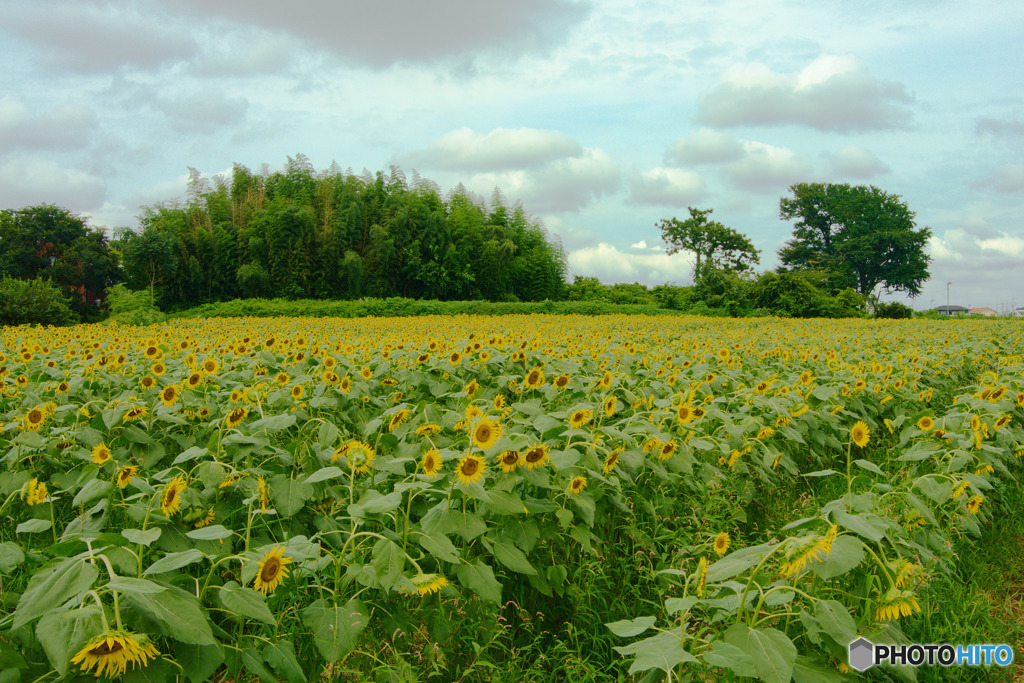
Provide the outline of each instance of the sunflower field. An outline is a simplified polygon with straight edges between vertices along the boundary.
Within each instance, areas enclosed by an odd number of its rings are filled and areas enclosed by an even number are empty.
[[[113,678],[138,681],[689,680],[839,681],[856,678],[844,665],[849,641],[907,642],[914,624],[944,610],[928,586],[956,566],[960,545],[981,538],[1017,484],[1024,447],[1024,329],[1015,321],[801,321],[630,316],[461,316],[362,319],[212,318],[141,327],[110,325],[2,328],[0,354],[0,681]],[[895,666],[874,675],[914,680],[915,670]]]

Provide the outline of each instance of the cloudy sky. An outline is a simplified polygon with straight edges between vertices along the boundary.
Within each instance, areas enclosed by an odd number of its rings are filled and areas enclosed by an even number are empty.
[[[293,0],[186,0],[72,1],[0,0],[0,209],[52,202],[88,216],[97,227],[134,226],[139,207],[183,196],[189,166],[211,176],[237,164],[276,169],[300,152],[316,166],[384,170],[394,164],[450,188],[459,182],[488,198],[496,186],[542,220],[567,248],[572,274],[594,275],[606,282],[689,283],[692,271],[685,256],[667,257],[656,224],[662,218],[687,215],[687,207],[714,208],[714,218],[752,237],[768,269],[793,226],[778,219],[778,201],[796,181],[871,184],[904,198],[922,226],[931,226],[932,279],[912,306],[945,304],[948,281],[954,305],[1024,306],[1024,14],[1020,0],[901,0],[740,0],[643,2],[632,0],[417,0]]]

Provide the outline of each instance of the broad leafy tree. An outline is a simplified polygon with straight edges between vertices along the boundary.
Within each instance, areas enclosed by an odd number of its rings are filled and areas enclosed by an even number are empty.
[[[793,196],[780,199],[780,219],[796,221],[793,236],[778,252],[782,267],[797,270],[812,269],[829,273],[829,287],[834,290],[850,287],[869,297],[880,285],[886,292],[901,291],[916,296],[929,277],[928,265],[931,260],[924,250],[931,233],[929,228],[916,226],[915,215],[901,198],[872,186],[853,186],[841,184],[801,183],[790,187]]]
[[[759,253],[747,236],[718,222],[709,219],[712,209],[698,209],[689,206],[690,217],[684,220],[674,218],[661,220],[658,224],[669,255],[685,250],[691,252],[695,255],[694,277],[699,278],[706,270],[724,270],[732,272],[742,272],[750,269],[759,263]]]

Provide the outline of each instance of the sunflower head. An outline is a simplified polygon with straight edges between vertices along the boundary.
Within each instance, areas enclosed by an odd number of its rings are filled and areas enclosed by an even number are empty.
[[[537,444],[526,451],[523,457],[525,464],[528,469],[534,469],[544,465],[548,458],[548,448],[546,444]]]
[[[92,462],[98,465],[103,465],[111,460],[111,452],[105,443],[101,442],[94,447],[91,452],[91,458]]]
[[[145,416],[149,411],[148,406],[136,406],[129,409],[123,416],[123,422],[127,423],[138,420]]]
[[[336,448],[332,460],[344,459],[344,465],[354,473],[364,474],[370,471],[375,457],[374,449],[367,443],[352,440]]]
[[[925,431],[930,431],[934,426],[934,420],[929,416],[923,416],[917,421],[916,425],[920,430]]]
[[[390,433],[394,431],[410,416],[410,410],[406,409],[401,409],[393,414],[390,420],[388,428]]]
[[[225,418],[225,425],[229,428],[236,428],[248,415],[248,409],[243,407],[237,407],[230,411]]]
[[[570,494],[575,496],[581,493],[587,487],[587,478],[584,476],[576,476],[570,481],[569,490]]]
[[[292,558],[283,556],[284,546],[278,546],[266,552],[260,561],[254,581],[254,588],[266,595],[273,592],[289,572],[288,565],[292,563]]]
[[[722,530],[716,537],[714,541],[714,550],[717,555],[720,556],[724,555],[727,551],[730,545],[731,541],[729,534]]]
[[[539,366],[531,370],[525,377],[524,383],[528,389],[537,389],[544,385],[544,372]]]
[[[442,466],[442,460],[438,449],[431,449],[422,455],[420,464],[423,474],[429,478],[435,478],[439,473]]]
[[[175,385],[167,385],[160,393],[160,399],[163,404],[168,407],[174,405],[178,398],[178,387]]]
[[[117,486],[122,489],[126,487],[138,473],[139,469],[137,466],[129,465],[121,468],[117,473],[116,482]]]
[[[621,449],[615,449],[605,459],[603,469],[604,473],[607,474],[611,473],[617,465],[619,457],[621,454]]]
[[[476,483],[482,479],[486,470],[486,461],[482,457],[472,454],[468,454],[459,460],[456,469],[457,476],[460,483],[467,484],[472,484]]]
[[[975,495],[968,501],[967,508],[970,514],[977,514],[980,510],[983,502],[985,498],[981,495]]]
[[[522,464],[523,460],[522,456],[517,450],[504,450],[499,457],[499,464],[503,472],[509,473],[514,471]]]
[[[472,429],[471,436],[473,446],[483,451],[487,451],[495,445],[502,434],[502,428],[500,424],[486,417],[482,417]]]
[[[859,421],[854,424],[850,431],[850,437],[854,445],[860,448],[866,447],[870,439],[870,432],[866,423],[862,421]]]
[[[424,596],[438,592],[450,584],[445,577],[435,574],[420,574],[411,579],[415,591],[403,588],[398,589],[400,593],[408,595],[415,595]]]
[[[37,431],[47,417],[43,409],[37,407],[29,410],[24,417],[24,429],[27,431]]]
[[[137,664],[141,668],[147,666],[149,660],[157,658],[160,654],[150,641],[148,635],[131,633],[123,630],[113,630],[92,638],[70,661],[77,665],[84,674],[93,669],[96,677],[114,678],[123,675],[129,667],[134,669]]]
[[[675,454],[678,449],[678,442],[674,439],[671,440],[660,445],[658,449],[659,453],[659,459],[663,461],[670,459]]]
[[[184,478],[180,476],[176,476],[164,486],[161,496],[161,509],[165,516],[170,517],[180,509],[182,502],[182,493],[187,486]]]
[[[590,409],[577,409],[570,414],[569,421],[570,427],[576,429],[580,428],[592,419],[593,413]]]

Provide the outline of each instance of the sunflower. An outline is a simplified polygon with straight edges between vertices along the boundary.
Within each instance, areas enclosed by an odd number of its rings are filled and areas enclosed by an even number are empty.
[[[431,449],[422,455],[420,465],[424,476],[431,478],[435,478],[441,470],[442,466],[442,461],[438,449]]]
[[[697,578],[696,594],[698,598],[703,597],[703,590],[705,583],[708,566],[706,558],[701,557],[698,563],[697,572],[696,574]]]
[[[461,354],[457,351],[452,351],[449,355],[448,360],[451,365],[458,365],[462,358]]]
[[[392,415],[388,428],[389,432],[395,431],[409,416],[411,411],[407,409],[401,409]]]
[[[756,439],[766,439],[771,437],[774,433],[774,429],[770,426],[766,426],[759,430]]]
[[[201,365],[201,369],[203,373],[210,375],[215,374],[219,368],[219,364],[217,360],[213,358],[206,358]]]
[[[424,596],[438,592],[450,584],[445,577],[434,574],[421,574],[411,579],[416,591],[412,591],[404,588],[399,588],[399,592],[403,594]]]
[[[194,528],[198,529],[203,528],[211,524],[215,519],[215,513],[214,508],[211,507],[203,518],[199,520],[194,524]]]
[[[574,496],[579,494],[587,487],[587,478],[584,476],[576,476],[571,481],[569,487],[569,493]]]
[[[534,469],[545,464],[548,458],[548,448],[546,444],[537,444],[525,452],[524,461],[528,469]]]
[[[67,394],[70,388],[68,383],[61,381],[55,389],[56,393],[61,394]]]
[[[602,377],[598,382],[598,386],[604,389],[608,388],[612,385],[613,377],[610,372],[606,371]]]
[[[482,417],[473,429],[471,438],[473,445],[483,451],[491,450],[502,434],[502,428],[500,424],[486,417]]]
[[[970,514],[976,514],[980,511],[981,507],[984,500],[984,496],[980,495],[975,495],[968,501],[967,508]]]
[[[617,397],[613,396],[608,396],[603,403],[603,409],[605,416],[610,417],[615,413],[617,408],[618,402]]]
[[[156,385],[156,381],[153,376],[147,375],[140,379],[140,385],[145,389],[149,389]]]
[[[136,406],[129,409],[124,415],[122,419],[126,423],[138,420],[145,416],[149,411],[148,406]]]
[[[850,436],[853,443],[860,448],[866,447],[870,439],[870,432],[868,427],[865,422],[859,421],[854,424],[850,431]]]
[[[659,459],[663,461],[668,460],[677,452],[679,444],[675,439],[669,441],[662,444],[659,449]]]
[[[997,431],[1011,422],[1012,418],[1010,415],[1004,415],[997,419],[993,426]]]
[[[651,437],[644,442],[642,449],[645,454],[649,454],[654,451],[659,449],[662,447],[663,443],[659,438],[655,437]]]
[[[487,467],[484,458],[472,454],[468,454],[459,460],[456,470],[459,482],[465,484],[473,484],[479,481],[483,476]]]
[[[371,379],[374,374],[372,369],[368,366],[364,366],[360,372],[362,379],[367,380]]]
[[[275,382],[280,385],[286,385],[290,381],[290,377],[287,372],[281,371],[274,377]]]
[[[622,449],[615,449],[605,459],[603,469],[604,473],[608,474],[613,471],[617,464],[619,457],[622,452]]]
[[[23,424],[26,431],[37,431],[44,421],[46,416],[44,411],[39,408],[33,408],[26,413]]]
[[[523,459],[520,453],[515,450],[506,450],[501,453],[498,459],[501,468],[503,472],[508,473],[513,471],[523,464]]]
[[[166,372],[166,366],[162,363],[158,362],[151,365],[151,373],[157,377],[163,376]]]
[[[428,436],[436,434],[440,432],[442,428],[441,426],[435,423],[426,423],[415,430],[416,435],[423,436]]]
[[[180,476],[176,476],[164,486],[161,496],[161,509],[166,517],[170,517],[180,509],[182,501],[182,493],[187,486],[184,478]]]
[[[293,400],[299,401],[303,398],[305,391],[304,385],[296,385],[292,387],[290,394]]]
[[[570,380],[570,376],[564,372],[553,381],[553,385],[559,390],[563,389],[568,386]]]
[[[237,427],[248,415],[249,412],[247,408],[239,407],[230,411],[225,418],[225,425],[230,429]]]
[[[920,430],[925,431],[930,431],[934,426],[934,420],[929,416],[924,416],[917,421],[916,425]]]
[[[186,380],[187,385],[193,389],[197,387],[201,384],[203,379],[203,375],[199,372],[192,372]]]
[[[119,488],[125,488],[138,473],[139,469],[137,466],[129,465],[121,468],[118,472],[116,478],[116,483]]]
[[[802,539],[797,551],[792,555],[790,559],[781,566],[782,573],[790,577],[795,577],[810,562],[821,559],[830,555],[834,541],[837,535],[838,529],[837,525],[832,524],[824,536],[816,539],[812,536],[807,539]]]
[[[258,494],[261,509],[261,513],[266,514],[269,502],[265,479],[261,476],[257,478]]]
[[[535,367],[528,373],[524,379],[525,386],[529,389],[537,389],[544,385],[544,371],[539,367]]]
[[[902,616],[910,616],[915,612],[921,612],[920,607],[912,591],[902,591],[895,587],[891,587],[886,594],[877,601],[878,607],[875,614],[875,621],[896,621]]]
[[[466,396],[472,396],[478,390],[480,385],[476,380],[473,380],[465,386],[462,391],[468,395]]]
[[[254,588],[262,592],[266,595],[273,592],[290,570],[286,566],[292,562],[291,557],[283,557],[284,546],[277,546],[264,554],[259,563],[258,570],[254,580]]]
[[[570,414],[569,421],[569,427],[576,429],[580,428],[592,419],[593,413],[590,409],[577,409]]]
[[[500,410],[504,409],[506,404],[505,397],[501,394],[496,394],[493,400],[492,405],[495,410]]]
[[[163,404],[164,405],[169,407],[174,405],[178,399],[179,395],[178,388],[176,385],[167,385],[160,393],[160,399]]]
[[[730,545],[731,540],[729,534],[723,530],[716,537],[714,541],[714,552],[719,556],[725,555]]]
[[[111,452],[105,443],[101,442],[92,449],[91,454],[92,462],[98,465],[103,465],[111,460]]]
[[[332,462],[340,458],[344,458],[346,466],[355,473],[364,474],[371,470],[375,455],[373,448],[367,443],[351,440],[336,449],[332,458]]]
[[[694,418],[691,406],[688,404],[683,404],[676,410],[676,416],[679,422],[684,424],[689,422]]]
[[[133,670],[138,663],[140,668],[147,666],[148,660],[157,658],[160,654],[150,641],[149,636],[114,629],[93,638],[71,659],[71,663],[78,665],[83,674],[94,668],[96,677],[114,678],[123,675],[130,666]]]

